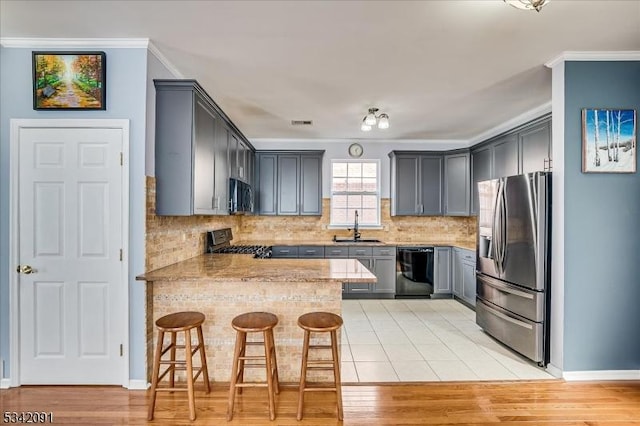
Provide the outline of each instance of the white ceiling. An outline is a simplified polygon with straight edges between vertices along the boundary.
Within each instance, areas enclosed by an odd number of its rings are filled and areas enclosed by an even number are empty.
[[[543,65],[565,51],[611,51],[640,50],[640,0],[554,0],[539,13],[514,9],[501,0],[361,1],[0,1],[0,37],[91,38],[148,38],[186,78],[196,78],[249,139],[399,139],[466,140],[551,101],[551,71]],[[362,133],[358,125],[371,105],[390,115],[391,128]],[[313,120],[313,127],[291,127],[290,120]]]

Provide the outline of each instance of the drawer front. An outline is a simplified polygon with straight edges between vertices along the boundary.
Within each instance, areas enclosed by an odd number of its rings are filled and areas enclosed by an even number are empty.
[[[478,297],[495,305],[497,305],[518,315],[536,322],[542,322],[544,319],[544,293],[533,291],[513,286],[478,273],[477,278],[477,293]]]
[[[298,246],[272,246],[272,257],[277,258],[298,258]]]
[[[476,253],[473,251],[464,249],[460,249],[461,260],[469,262],[470,261],[474,263],[475,265],[476,257]]]
[[[372,291],[372,284],[370,283],[350,283],[348,284],[349,288],[349,292],[352,293],[368,293]]]
[[[332,246],[325,246],[324,249],[324,254],[325,258],[347,258],[348,256],[348,247],[344,246],[340,247]]]
[[[543,324],[529,321],[523,318],[485,302],[477,298],[476,311],[476,321],[479,326],[483,328],[486,332],[515,350],[536,362],[541,362],[543,359],[544,345]]]
[[[372,247],[370,246],[349,246],[348,249],[349,257],[353,257],[372,256],[373,252]]]
[[[391,256],[395,257],[396,253],[396,247],[394,246],[374,246],[376,247],[372,247],[372,255],[375,256]]]
[[[298,246],[298,257],[303,258],[324,258],[325,254],[324,246]]]

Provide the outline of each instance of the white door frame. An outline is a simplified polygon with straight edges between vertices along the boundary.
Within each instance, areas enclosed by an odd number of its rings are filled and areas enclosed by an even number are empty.
[[[10,287],[9,291],[10,317],[10,369],[11,373],[10,382],[11,387],[20,386],[20,346],[19,301],[18,275],[12,272],[18,263],[19,253],[18,237],[19,233],[18,211],[19,203],[19,135],[22,128],[113,128],[122,130],[123,174],[121,193],[122,193],[122,213],[123,266],[120,289],[121,299],[125,302],[121,308],[121,314],[125,320],[123,332],[124,354],[129,354],[129,287],[128,283],[129,263],[128,259],[129,245],[129,119],[10,119],[10,170],[9,175],[10,181],[9,218],[10,232],[9,263]],[[122,386],[127,387],[129,382],[129,356],[123,356],[121,360],[123,364],[121,382]]]

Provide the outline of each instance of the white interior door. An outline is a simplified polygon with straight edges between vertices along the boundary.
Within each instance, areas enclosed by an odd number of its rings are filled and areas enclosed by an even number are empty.
[[[121,157],[123,148],[123,129],[111,128],[19,128],[19,143],[18,221],[19,225],[18,269],[20,362],[19,375],[21,384],[122,384],[126,359],[122,355],[126,323],[126,273],[122,259],[123,239],[123,169]]]

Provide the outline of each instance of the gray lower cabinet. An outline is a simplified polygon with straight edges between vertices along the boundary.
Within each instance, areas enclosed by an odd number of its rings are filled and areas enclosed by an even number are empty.
[[[434,296],[437,297],[441,295],[445,295],[448,296],[452,294],[451,277],[451,247],[435,247],[434,252]]]
[[[444,214],[451,216],[468,216],[470,209],[470,156],[469,152],[462,152],[444,156]]]
[[[257,151],[256,156],[256,186],[257,213],[263,215],[322,215],[322,158],[324,151]]]
[[[475,272],[475,252],[470,250],[455,247],[452,249],[453,253],[452,280],[453,284],[453,295],[462,300],[471,306],[475,306],[476,287]]]
[[[299,246],[282,245],[272,246],[272,258],[298,258],[299,250]]]

